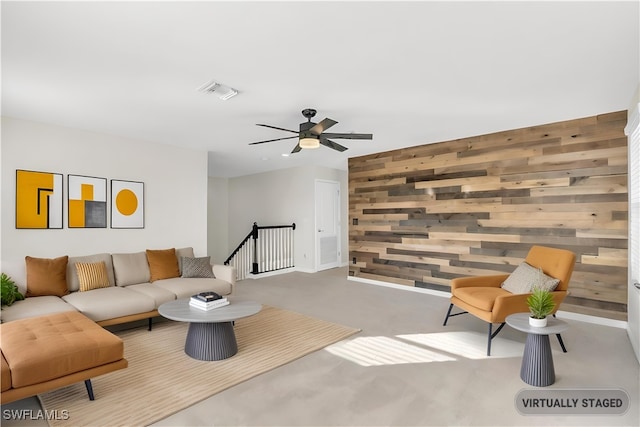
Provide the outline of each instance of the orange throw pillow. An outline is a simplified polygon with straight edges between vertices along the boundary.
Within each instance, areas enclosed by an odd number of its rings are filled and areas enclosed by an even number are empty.
[[[146,250],[146,253],[150,271],[150,282],[153,282],[157,280],[178,277],[180,276],[178,261],[175,251],[175,247],[170,249],[162,250]]]
[[[25,256],[27,279],[27,290],[26,297],[45,296],[63,296],[69,294],[66,278],[66,272],[68,260],[68,256],[65,256],[53,259],[37,258]]]

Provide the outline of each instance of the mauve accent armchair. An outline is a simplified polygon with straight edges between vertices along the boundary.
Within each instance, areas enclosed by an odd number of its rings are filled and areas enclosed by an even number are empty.
[[[505,317],[515,313],[530,312],[526,301],[530,293],[520,294],[512,294],[500,286],[510,274],[502,274],[500,275],[461,277],[451,280],[451,301],[443,326],[447,325],[448,319],[453,316],[469,313],[489,323],[488,333],[487,356],[490,356],[491,346],[491,341],[500,331],[505,324]],[[532,246],[525,259],[528,264],[534,267],[541,268],[546,275],[560,280],[556,288],[552,293],[555,304],[554,315],[567,295],[569,283],[575,264],[575,254],[569,250],[540,246]],[[567,352],[562,339],[558,333],[557,335],[559,342],[564,352]],[[451,314],[454,305],[465,311],[458,313]],[[495,322],[500,324],[495,332],[491,332]]]

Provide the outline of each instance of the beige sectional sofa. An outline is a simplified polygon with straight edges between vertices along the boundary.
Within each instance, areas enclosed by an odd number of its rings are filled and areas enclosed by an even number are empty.
[[[161,303],[191,296],[199,292],[214,291],[225,296],[232,293],[236,276],[234,267],[210,264],[209,257],[194,258],[193,248],[176,248],[130,253],[106,253],[73,257],[64,256],[52,259],[25,257],[25,279],[16,281],[25,299],[2,307],[2,322],[0,326],[2,373],[1,400],[3,404],[84,380],[90,400],[94,399],[91,378],[128,367],[122,340],[101,327],[143,319],[149,319],[149,329]]]
[[[213,277],[200,277],[196,274],[191,274],[185,277],[182,264],[184,257],[190,262],[204,259],[194,257],[193,248],[175,249],[175,258],[178,263],[178,277],[154,279],[154,265],[150,258],[150,251],[131,253],[105,253],[83,256],[68,257],[66,267],[66,289],[56,295],[46,295],[47,291],[30,292],[29,260],[27,260],[26,283],[17,283],[20,290],[28,296],[24,299],[2,309],[2,322],[69,311],[78,311],[102,326],[106,326],[143,319],[149,319],[149,328],[153,317],[158,316],[158,307],[165,302],[188,297],[199,292],[214,291],[222,295],[230,295],[235,285],[235,268],[219,264],[212,266]],[[76,264],[92,264],[105,262],[108,286],[87,290],[80,290],[81,286]],[[165,255],[168,250],[161,250]]]

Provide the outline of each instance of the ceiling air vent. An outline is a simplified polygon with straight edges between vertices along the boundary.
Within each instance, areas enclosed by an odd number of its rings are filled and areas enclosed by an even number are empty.
[[[237,90],[213,80],[211,80],[198,88],[198,92],[199,91],[209,94],[214,94],[218,96],[221,100],[227,100],[235,96],[239,93]]]

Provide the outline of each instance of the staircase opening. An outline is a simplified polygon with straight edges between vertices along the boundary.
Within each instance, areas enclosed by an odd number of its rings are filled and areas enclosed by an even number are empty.
[[[252,275],[256,275],[294,267],[294,239],[295,223],[287,225],[259,226],[255,222],[249,233],[227,259],[223,264],[232,266],[236,268],[237,280],[242,280]]]

